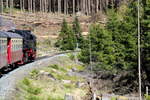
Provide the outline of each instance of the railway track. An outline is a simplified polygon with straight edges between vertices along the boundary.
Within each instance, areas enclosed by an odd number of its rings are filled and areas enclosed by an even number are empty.
[[[17,66],[9,66],[6,68],[4,68],[0,69],[0,78],[6,75],[10,72],[20,67],[22,67],[26,64],[23,65]],[[74,52],[72,51],[64,51],[66,52],[61,52],[55,53],[51,55],[43,56],[39,57],[34,61],[37,61],[48,58],[59,55],[63,54],[72,53]],[[78,51],[73,51],[76,52],[80,52]],[[27,63],[28,64],[33,62],[31,62]]]
[[[0,79],[0,99],[3,100],[13,100],[13,95],[16,90],[16,87],[17,83],[25,77],[28,76],[28,75],[31,71],[35,69],[39,69],[50,65],[57,64],[59,60],[57,59],[63,59],[60,57],[63,57],[67,55],[69,53],[73,53],[73,51],[67,51],[65,52],[61,52],[50,55],[37,58],[34,62],[30,63],[20,66],[17,68],[13,69],[10,71],[8,71],[8,73],[2,75],[2,77]]]

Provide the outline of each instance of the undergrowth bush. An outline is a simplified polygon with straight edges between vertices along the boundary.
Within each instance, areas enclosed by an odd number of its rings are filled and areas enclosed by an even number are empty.
[[[150,96],[146,94],[145,95],[145,100],[150,100]]]
[[[32,78],[36,78],[39,73],[39,71],[35,69],[36,70],[33,70],[30,74]]]
[[[63,98],[59,97],[53,98],[55,97],[48,97],[48,99],[46,100],[65,100]]]
[[[31,85],[31,83],[29,79],[28,78],[24,78],[22,82],[24,85],[29,86]]]
[[[53,68],[58,70],[59,68],[59,66],[57,65],[51,65],[48,67]]]
[[[26,97],[26,100],[41,100],[38,96],[30,95]]]
[[[41,93],[41,88],[39,88],[32,86],[30,86],[27,88],[27,92],[31,94],[37,95]]]

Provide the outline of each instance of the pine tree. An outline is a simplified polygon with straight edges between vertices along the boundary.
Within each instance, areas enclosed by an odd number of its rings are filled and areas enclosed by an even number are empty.
[[[136,9],[135,11],[136,6],[135,3],[130,4],[128,9],[128,6],[125,12],[122,16],[113,10],[109,10],[108,15],[108,21],[105,28],[100,28],[100,26],[95,25],[91,27],[90,32],[90,36],[89,36],[91,41],[92,55],[92,62],[96,64],[96,68],[103,68],[109,70],[111,70],[116,69],[117,71],[122,70],[133,70],[133,72],[137,70],[137,30],[136,25],[137,27],[137,22]],[[88,63],[89,61],[89,48],[88,44],[91,42],[89,42],[86,39],[86,43],[82,49],[80,57],[79,55],[81,61]]]
[[[81,33],[82,32],[81,29],[79,21],[77,17],[75,17],[73,24],[73,31],[75,35],[76,39],[76,45],[78,43],[79,44],[79,48],[81,48],[83,43],[83,37]]]
[[[110,70],[112,70],[112,66],[115,62],[114,55],[113,51],[114,53],[113,43],[111,34],[106,30],[102,28],[100,28],[100,25],[92,25],[90,29],[90,31],[89,40],[86,40],[85,45],[84,43],[84,47],[81,52],[81,55],[79,56],[80,60],[84,62],[85,63],[89,63],[90,59],[89,46],[91,40],[92,58],[92,62],[97,63],[98,63],[97,65],[98,67],[96,68],[104,68]]]
[[[146,71],[147,77],[150,77],[149,73],[150,71],[150,0],[142,0],[143,8],[142,24],[142,25],[141,29],[142,28],[141,32],[142,32],[141,36],[142,44],[142,50],[141,48],[142,54],[141,52],[142,60],[142,68]],[[150,82],[150,79],[149,80]]]
[[[136,20],[135,15],[134,16],[135,11],[133,11],[133,9],[129,7],[129,10],[128,8],[123,16],[123,19],[120,19],[118,16],[117,12],[116,12],[113,10],[110,11],[108,17],[109,15],[109,20],[107,24],[107,28],[112,35],[112,39],[114,42],[115,54],[116,58],[116,62],[115,67],[120,69],[124,69],[128,70],[133,69],[136,67],[137,67],[137,45],[136,47],[137,41],[137,32],[136,28],[137,24]],[[133,8],[136,6],[132,6]]]
[[[72,29],[68,24],[64,18],[62,25],[62,26],[59,37],[58,41],[56,42],[56,46],[60,48],[62,50],[74,50],[75,48],[75,36],[73,31],[72,30]]]

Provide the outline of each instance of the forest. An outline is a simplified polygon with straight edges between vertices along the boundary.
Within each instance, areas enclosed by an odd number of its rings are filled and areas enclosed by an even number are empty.
[[[76,13],[80,12],[85,15],[91,15],[99,12],[103,12],[107,17],[107,23],[103,26],[96,22],[91,24],[89,28],[89,32],[88,36],[84,37],[82,35],[82,30],[77,16],[71,25],[66,22],[68,21],[64,19],[62,24],[61,29],[58,40],[55,44],[55,46],[60,48],[60,50],[74,50],[79,47],[81,51],[78,56],[78,60],[89,66],[93,68],[91,69],[95,72],[106,70],[111,72],[111,74],[124,74],[125,71],[128,74],[123,78],[128,78],[128,83],[133,85],[130,87],[138,87],[138,46],[137,48],[138,41],[137,18],[137,0],[35,0],[1,0],[1,4],[0,2],[1,14],[5,8],[10,8],[11,11],[14,8],[19,9],[23,12],[26,11],[31,12],[62,13],[67,14],[71,14],[75,15]],[[143,0],[140,2],[141,8],[140,16],[141,38],[141,55],[142,86],[142,90],[145,90],[145,85],[150,86],[150,46],[150,0]],[[136,81],[135,83],[132,81]],[[138,88],[135,89],[138,90]]]
[[[111,74],[117,74],[121,73],[123,75],[126,71],[127,73],[123,79],[119,81],[120,87],[123,87],[121,83],[121,81],[125,78],[129,79],[128,80],[128,84],[132,85],[132,87],[138,87],[138,45],[137,47],[138,41],[137,18],[137,1],[133,0],[132,0],[127,4],[123,5],[125,10],[107,9],[106,14],[108,18],[108,20],[105,26],[103,26],[97,23],[93,23],[90,27],[89,30],[89,34],[86,38],[82,37],[81,33],[82,31],[80,27],[80,23],[76,17],[74,21],[72,27],[68,25],[66,21],[64,19],[62,26],[62,28],[60,34],[59,39],[56,44],[56,46],[63,50],[74,50],[78,47],[77,46],[81,49],[81,53],[78,56],[79,60],[93,68],[91,69],[96,72],[104,70],[106,71],[106,70],[111,72]],[[140,20],[141,20],[140,24],[141,30],[140,29],[141,35],[141,59],[142,65],[141,63],[142,79],[142,89],[144,92],[145,86],[150,86],[150,74],[149,76],[150,69],[149,65],[150,65],[150,24],[150,0],[143,0],[141,3],[142,8],[141,16]],[[135,83],[132,81],[136,81]]]
[[[0,7],[1,5],[1,12],[2,12],[4,8],[18,8],[22,10],[23,11],[28,10],[26,11],[34,12],[39,11],[44,12],[48,12],[69,14],[75,14],[77,12],[81,12],[83,14],[90,15],[94,13],[96,13],[100,11],[106,11],[108,7],[109,8],[115,8],[119,7],[122,3],[127,2],[127,0],[1,0]]]

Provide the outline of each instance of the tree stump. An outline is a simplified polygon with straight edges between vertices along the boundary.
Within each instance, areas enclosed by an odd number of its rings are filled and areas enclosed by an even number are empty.
[[[64,100],[74,100],[74,97],[71,95],[70,94],[66,94]]]

